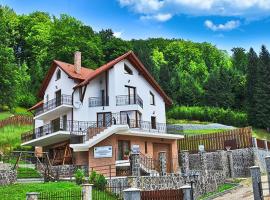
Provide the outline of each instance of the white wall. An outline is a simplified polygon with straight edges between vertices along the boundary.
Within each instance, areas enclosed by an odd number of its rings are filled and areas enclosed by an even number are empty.
[[[74,120],[83,121],[97,121],[97,112],[106,112],[119,113],[120,111],[135,110],[139,110],[142,114],[142,120],[147,121],[151,121],[151,116],[155,116],[158,123],[166,123],[165,108],[165,103],[163,99],[145,79],[138,72],[127,60],[123,61],[118,63],[113,68],[109,70],[108,80],[108,84],[109,106],[101,107],[89,107],[89,97],[99,97],[100,92],[101,88],[105,88],[105,78],[104,74],[98,77],[93,80],[88,84],[83,103],[79,109],[74,109]],[[136,87],[137,93],[143,100],[143,109],[138,105],[134,105],[116,106],[116,95],[127,95],[125,85]],[[124,63],[126,63],[133,72],[133,75],[125,74],[124,69]],[[155,105],[150,105],[150,90],[155,96]],[[77,90],[74,94],[74,102],[79,100],[79,91]],[[101,85],[100,80],[103,80]]]

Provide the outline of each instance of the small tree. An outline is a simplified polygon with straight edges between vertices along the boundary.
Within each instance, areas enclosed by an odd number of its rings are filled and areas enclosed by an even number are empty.
[[[77,169],[74,175],[75,177],[76,184],[81,185],[79,184],[83,184],[85,180],[85,174],[84,170],[80,169]]]

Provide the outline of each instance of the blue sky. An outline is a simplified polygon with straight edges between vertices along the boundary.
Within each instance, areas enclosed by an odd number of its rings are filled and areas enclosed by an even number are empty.
[[[179,0],[0,0],[0,5],[7,5],[14,9],[18,14],[26,14],[37,10],[47,12],[53,15],[59,16],[62,12],[75,17],[89,25],[96,31],[107,28],[111,28],[115,33],[115,35],[124,39],[143,39],[151,37],[178,38],[200,42],[210,42],[222,49],[229,50],[233,47],[240,46],[248,49],[251,45],[258,51],[262,43],[266,45],[270,48],[270,0]]]

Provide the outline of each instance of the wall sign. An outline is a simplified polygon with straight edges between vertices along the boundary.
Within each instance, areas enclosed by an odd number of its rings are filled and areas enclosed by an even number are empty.
[[[99,147],[94,147],[94,158],[108,158],[112,157],[112,146],[103,146]]]
[[[204,152],[205,150],[205,149],[204,145],[199,145],[199,150],[200,152]]]
[[[133,154],[134,153],[139,153],[140,151],[139,145],[134,144],[134,146],[133,144],[131,149]]]

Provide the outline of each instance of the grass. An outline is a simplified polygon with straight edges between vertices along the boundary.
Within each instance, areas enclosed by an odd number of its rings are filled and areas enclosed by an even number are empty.
[[[0,112],[0,120],[3,120],[13,115],[32,115],[26,108],[18,107],[15,108],[11,110],[13,111],[8,111]]]
[[[253,128],[253,132],[252,135],[257,138],[260,139],[268,139],[266,140],[270,141],[270,133],[265,130],[266,129],[261,129]]]
[[[16,148],[21,148],[21,134],[26,132],[32,129],[32,125],[9,125],[2,128],[0,128],[0,150],[5,151],[3,152],[12,150]]]
[[[226,131],[226,129],[202,129],[200,130],[185,130],[183,133],[187,135],[201,135],[205,134],[218,133]]]
[[[72,182],[51,182],[47,183],[35,183],[15,184],[0,187],[0,199],[3,200],[24,200],[26,197],[26,193],[31,192],[61,192],[65,193],[67,191],[79,191],[82,189],[81,186],[79,186]],[[93,190],[93,200],[102,199],[116,200],[117,198],[113,195],[107,192],[95,190]],[[95,198],[98,196],[100,198]]]
[[[17,170],[17,177],[18,179],[27,178],[39,178],[41,177],[40,173],[36,170],[31,168],[27,168],[19,167]]]
[[[9,112],[0,112],[0,120],[3,120],[11,116],[13,114]]]
[[[170,118],[172,119],[167,119],[167,123],[170,124],[201,124],[206,125],[210,123],[208,122],[204,122],[193,120],[178,119],[174,119]]]
[[[202,200],[206,199],[211,196],[215,194],[217,194],[225,191],[234,187],[235,187],[235,184],[230,183],[227,183],[223,184],[219,186],[218,187],[216,191],[207,193],[201,196],[199,199]]]
[[[52,182],[48,183],[32,183],[18,184],[14,184],[6,186],[1,186],[0,189],[0,199],[3,200],[24,200],[26,197],[26,193],[29,192],[46,192],[63,191],[63,192],[67,190],[75,190],[77,191],[81,189],[81,187],[71,182]]]

